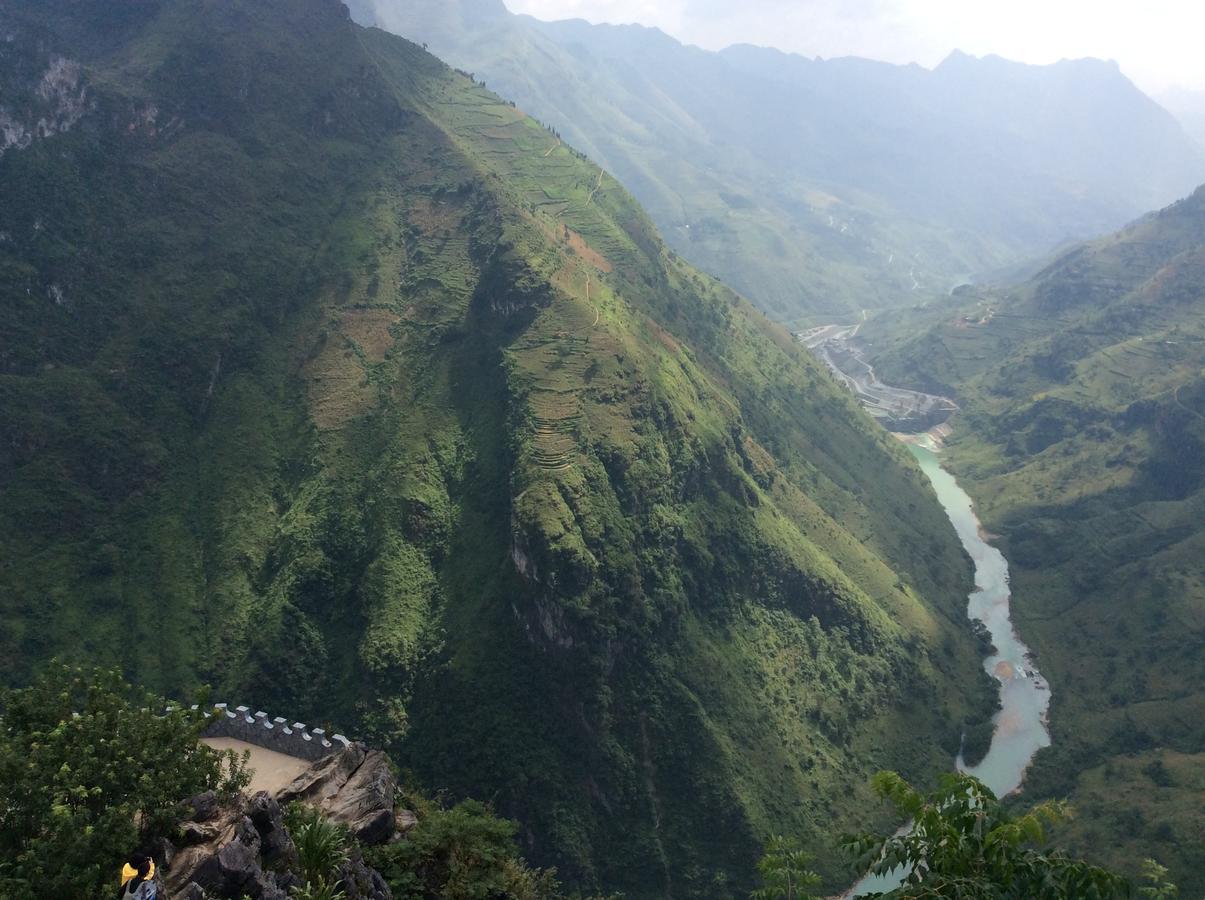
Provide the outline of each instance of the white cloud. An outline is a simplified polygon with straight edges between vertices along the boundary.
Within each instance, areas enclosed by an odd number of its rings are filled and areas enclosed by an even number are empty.
[[[748,42],[818,56],[860,55],[896,62],[918,62],[931,67],[955,47],[979,55],[991,53],[1036,64],[1084,56],[1114,59],[1142,86],[1154,92],[1175,84],[1205,89],[1205,54],[1198,49],[1205,30],[1205,4],[1198,0],[814,0],[505,0],[511,9],[546,19],[580,17],[593,21],[634,22],[657,26],[685,41],[716,49],[737,42]]]

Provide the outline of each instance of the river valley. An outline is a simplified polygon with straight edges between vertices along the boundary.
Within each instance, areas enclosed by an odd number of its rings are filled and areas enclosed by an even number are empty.
[[[901,434],[929,480],[975,567],[975,589],[968,597],[968,619],[981,621],[989,633],[994,652],[984,660],[985,669],[1000,685],[1000,709],[995,716],[992,743],[984,759],[969,767],[959,755],[954,766],[979,778],[1000,797],[1020,788],[1026,770],[1036,751],[1051,744],[1046,719],[1050,701],[1049,686],[1037,669],[1031,653],[1017,635],[1010,616],[1010,589],[1008,564],[1001,552],[989,543],[974,512],[971,498],[941,465],[938,443],[928,434]],[[889,397],[891,408],[903,410],[905,422],[945,412],[941,421],[957,408],[953,401],[881,384],[850,339],[856,337],[857,326],[826,326],[800,338],[846,383],[888,428],[894,416],[884,413],[882,398]],[[899,885],[903,875],[898,873],[893,877],[867,877],[853,887],[846,897],[890,890]],[[840,361],[856,359],[858,368],[850,374],[839,368]]]

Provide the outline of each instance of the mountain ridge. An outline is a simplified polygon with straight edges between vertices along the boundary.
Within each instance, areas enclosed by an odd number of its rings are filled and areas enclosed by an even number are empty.
[[[1164,204],[1205,178],[1205,159],[1169,116],[1105,63],[1025,67],[954,58],[932,71],[852,59],[821,61],[744,46],[713,52],[683,45],[667,35],[634,27],[543,21],[521,16],[452,33],[435,25],[443,14],[440,3],[353,0],[356,19],[423,40],[454,64],[480,74],[610,170],[634,191],[678,253],[736,286],[781,321],[811,321],[908,303],[909,297],[1046,253],[1058,243],[1112,230],[1144,211]],[[1108,103],[1095,102],[1101,84],[1094,71],[1106,73]]]

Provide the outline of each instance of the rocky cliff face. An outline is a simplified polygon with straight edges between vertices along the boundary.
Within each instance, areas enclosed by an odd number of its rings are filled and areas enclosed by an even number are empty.
[[[313,805],[334,821],[346,827],[357,840],[368,845],[383,843],[400,835],[413,821],[413,813],[395,808],[397,784],[386,755],[378,750],[366,750],[361,744],[354,744],[345,750],[316,763],[275,797],[281,803],[301,802]]]
[[[91,108],[86,87],[81,82],[81,68],[79,64],[63,57],[51,56],[47,67],[33,92],[36,102],[23,110],[0,106],[0,157],[9,149],[27,149],[36,139],[45,139],[70,130]]]

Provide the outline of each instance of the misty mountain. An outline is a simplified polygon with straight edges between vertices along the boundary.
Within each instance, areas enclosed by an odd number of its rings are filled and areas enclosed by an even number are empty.
[[[1201,146],[1205,148],[1205,90],[1197,91],[1182,89],[1170,89],[1157,95],[1158,102],[1179,120],[1188,134]]]
[[[722,277],[779,317],[842,313],[865,306],[889,306],[966,277],[1047,252],[1061,242],[1108,231],[1181,195],[1205,177],[1203,155],[1169,114],[1135,88],[1113,64],[1084,59],[1037,67],[955,53],[933,71],[851,58],[822,61],[744,45],[715,53],[684,45],[655,29],[569,21],[548,23],[508,13],[500,0],[352,0],[353,16],[422,42],[454,65],[474,72],[613,172],[648,209],[673,247],[697,264]]]

